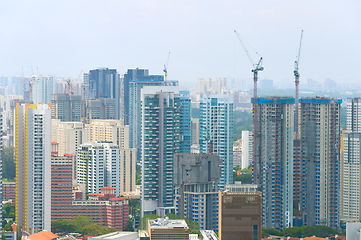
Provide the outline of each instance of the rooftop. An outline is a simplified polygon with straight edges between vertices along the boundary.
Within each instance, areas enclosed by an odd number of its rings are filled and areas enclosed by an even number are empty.
[[[51,240],[59,238],[59,236],[50,232],[44,230],[44,231],[39,232],[34,234],[32,234],[28,236],[24,236],[23,235],[22,240]]]
[[[185,220],[178,219],[176,220],[171,220],[167,217],[163,218],[159,218],[154,220],[148,220],[151,228],[155,229],[156,228],[188,228],[188,226]]]
[[[103,240],[117,239],[128,236],[130,237],[125,239],[129,239],[133,237],[135,239],[137,239],[137,232],[122,232],[118,231],[118,232],[109,233],[104,235],[93,237],[88,238],[88,240],[98,240],[102,239]]]

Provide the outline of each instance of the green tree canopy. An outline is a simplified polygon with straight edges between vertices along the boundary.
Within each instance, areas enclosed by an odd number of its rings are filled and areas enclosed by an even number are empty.
[[[13,147],[3,147],[2,154],[3,173],[3,178],[7,180],[14,180],[15,176],[15,148]]]
[[[133,224],[131,220],[128,220],[125,228],[125,231],[128,231],[133,232],[134,231]]]
[[[66,219],[58,219],[60,220],[53,221],[51,225],[52,231],[56,233],[63,232],[68,232],[66,233],[75,232],[76,228],[75,224],[71,221]]]

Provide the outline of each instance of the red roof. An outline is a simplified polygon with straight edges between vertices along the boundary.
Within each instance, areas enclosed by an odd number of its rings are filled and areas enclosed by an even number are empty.
[[[52,141],[51,144],[60,144],[58,142]]]
[[[73,155],[68,153],[65,153],[64,156],[73,157]]]
[[[115,188],[114,187],[106,186],[99,189],[114,189],[115,191]]]
[[[99,193],[91,193],[87,195],[90,196],[95,196],[104,197],[104,195]]]
[[[57,239],[59,236],[52,233],[44,230],[44,231],[39,232],[31,235],[27,237],[23,236],[22,239],[35,240],[48,240]]]
[[[109,201],[113,201],[122,200],[126,200],[130,198],[127,197],[121,197],[117,198],[110,198]]]

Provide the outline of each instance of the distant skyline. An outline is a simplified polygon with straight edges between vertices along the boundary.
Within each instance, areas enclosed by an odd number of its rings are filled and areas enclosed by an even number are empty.
[[[360,16],[361,2],[354,0],[336,1],[284,0],[236,1],[167,1],[151,0],[119,1],[115,0],[105,1],[68,1],[35,0],[31,1],[0,1],[0,31],[3,35],[0,39],[0,76],[21,76],[23,66],[26,77],[32,74],[31,65],[34,73],[53,74],[58,77],[70,77],[76,79],[80,72],[101,67],[115,68],[123,75],[128,68],[148,68],[151,74],[161,74],[169,52],[171,52],[168,69],[168,79],[178,79],[181,85],[192,85],[200,77],[239,79],[252,79],[251,65],[234,32],[235,28],[247,42],[263,56],[265,70],[259,74],[260,79],[272,79],[276,83],[293,84],[293,63],[298,52],[300,33],[304,28],[300,65],[301,83],[310,78],[322,83],[327,77],[339,82],[356,83],[359,79],[358,69],[360,65]],[[255,62],[257,57],[249,46],[247,47]]]

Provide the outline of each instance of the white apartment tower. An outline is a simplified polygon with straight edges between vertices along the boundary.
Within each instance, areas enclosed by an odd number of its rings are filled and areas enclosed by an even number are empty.
[[[51,229],[51,144],[51,107],[45,104],[30,104],[26,103],[21,105],[17,104],[15,111],[15,127],[16,171],[16,217],[17,225],[20,231],[26,231],[30,233],[34,233],[46,229]]]
[[[252,164],[253,156],[253,133],[249,131],[242,131],[242,152],[241,167],[242,169],[247,168]]]
[[[233,184],[233,95],[213,94],[203,94],[200,104],[199,136],[200,153],[211,154],[215,154],[219,156],[223,162],[221,168],[221,176],[218,187],[223,190],[225,185],[226,184]]]
[[[77,179],[78,183],[86,184],[87,193],[101,193],[100,188],[102,187],[109,186],[114,187],[116,196],[120,196],[124,192],[135,191],[136,157],[135,149],[120,149],[116,144],[103,142],[97,141],[99,142],[90,142],[82,144],[79,148],[77,158]]]
[[[360,174],[361,170],[361,98],[349,98],[347,101],[347,126],[346,131],[343,132],[341,146],[341,157],[343,152],[343,158],[341,161],[341,190],[342,194],[341,205],[341,215],[344,217],[361,220],[361,216],[360,212],[361,204],[360,198],[361,194],[361,178]]]

